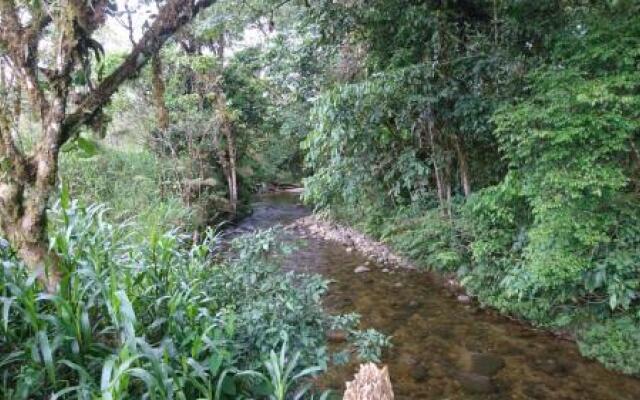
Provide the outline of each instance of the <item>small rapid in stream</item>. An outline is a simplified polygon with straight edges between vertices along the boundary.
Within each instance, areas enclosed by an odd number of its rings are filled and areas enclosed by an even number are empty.
[[[329,313],[360,313],[362,328],[372,327],[392,337],[393,347],[385,351],[383,363],[388,365],[396,399],[492,399],[625,400],[640,399],[640,380],[606,370],[603,366],[580,355],[576,345],[502,316],[490,310],[481,309],[478,304],[462,304],[430,273],[407,270],[382,271],[382,267],[373,265],[370,272],[355,274],[354,269],[369,259],[356,252],[349,252],[340,244],[302,236],[306,242],[287,262],[286,268],[301,272],[318,273],[331,280],[330,291],[325,300],[325,307]],[[234,231],[238,233],[267,228],[276,224],[286,225],[310,212],[300,204],[295,193],[274,193],[258,197],[253,205],[254,213],[242,221]],[[321,386],[341,393],[347,380],[352,380],[357,364],[353,363],[342,367],[332,367],[321,379]]]

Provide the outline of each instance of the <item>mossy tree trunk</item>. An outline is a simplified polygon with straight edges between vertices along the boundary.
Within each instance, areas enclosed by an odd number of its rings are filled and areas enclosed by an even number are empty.
[[[164,97],[165,95],[165,87],[163,77],[161,53],[157,53],[152,58],[151,67],[152,65],[152,84],[153,100],[155,108],[158,129],[163,132],[168,128],[169,122],[169,116]]]
[[[49,291],[56,291],[62,272],[59,268],[57,255],[49,250],[46,219],[46,210],[56,184],[59,151],[62,145],[76,135],[80,127],[95,122],[104,106],[122,83],[137,73],[161,47],[172,34],[191,20],[202,9],[212,4],[215,0],[168,0],[160,10],[157,17],[120,66],[96,86],[88,85],[89,89],[70,113],[67,107],[73,74],[89,65],[90,49],[96,49],[96,43],[91,37],[92,33],[105,23],[109,5],[106,1],[67,0],[56,10],[47,10],[39,3],[23,7],[10,0],[2,0],[0,4],[0,46],[9,62],[4,65],[17,80],[27,95],[29,110],[40,123],[41,128],[37,143],[28,154],[20,147],[11,131],[11,125],[19,116],[11,115],[11,110],[5,107],[0,112],[0,228],[12,246],[31,271],[36,274]],[[46,55],[41,58],[38,51],[41,40],[45,36],[53,46],[53,57]],[[24,18],[26,12],[29,18]]]

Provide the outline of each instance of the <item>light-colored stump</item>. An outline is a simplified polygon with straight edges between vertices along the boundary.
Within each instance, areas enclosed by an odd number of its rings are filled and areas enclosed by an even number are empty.
[[[380,369],[373,363],[361,364],[359,370],[355,375],[354,380],[346,383],[346,389],[343,400],[393,400],[394,396],[391,384],[387,366],[385,366]]]

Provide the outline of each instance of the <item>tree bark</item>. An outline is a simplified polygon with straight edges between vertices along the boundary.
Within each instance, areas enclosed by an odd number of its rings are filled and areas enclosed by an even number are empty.
[[[233,122],[230,117],[228,108],[226,102],[226,97],[222,86],[220,82],[220,76],[213,76],[213,90],[215,97],[214,105],[216,114],[218,131],[225,137],[226,145],[226,149],[222,149],[218,142],[218,157],[223,168],[223,172],[226,178],[229,192],[229,204],[232,215],[237,215],[238,195],[236,157],[237,159],[236,141]],[[223,32],[217,39],[215,48],[213,50],[217,57],[221,68],[224,66],[225,37]]]
[[[160,54],[158,53],[152,57],[152,86],[153,98],[156,114],[158,129],[164,132],[168,127],[169,122],[167,109],[164,97],[165,95],[165,88],[162,70],[162,62]]]
[[[451,190],[450,177],[450,163],[443,151],[439,136],[439,131],[435,126],[433,119],[433,115],[430,109],[427,111],[426,120],[428,137],[431,150],[431,156],[434,172],[438,199],[443,216],[450,217]]]
[[[457,158],[461,184],[462,184],[464,195],[465,197],[469,197],[471,194],[471,188],[470,177],[467,158],[463,145],[462,141],[457,135],[453,135],[453,144],[456,151]]]
[[[52,99],[45,119],[42,124],[42,139],[38,144],[34,155],[26,159],[15,146],[11,138],[6,114],[0,117],[4,120],[0,127],[0,134],[2,141],[0,148],[0,158],[9,159],[11,163],[11,171],[3,171],[4,179],[0,179],[0,227],[15,250],[31,271],[35,273],[49,291],[54,292],[58,285],[61,273],[58,267],[58,256],[49,250],[46,228],[46,212],[49,198],[55,187],[57,171],[59,148],[57,141],[65,111],[66,97],[66,89],[61,89],[56,97]]]
[[[214,145],[217,150],[218,160],[223,170],[227,183],[229,194],[229,199],[230,211],[234,216],[237,211],[238,195],[236,157],[236,144],[233,123],[228,114],[224,94],[219,87],[216,94],[215,106],[216,122],[214,129]],[[227,146],[223,147],[220,140],[220,133],[225,139]]]
[[[49,250],[46,219],[48,201],[55,188],[60,147],[73,136],[82,125],[89,124],[97,117],[121,84],[133,76],[155,55],[170,36],[196,16],[199,11],[213,4],[216,0],[168,0],[152,24],[120,66],[94,89],[88,91],[72,114],[67,114],[67,104],[73,71],[87,63],[78,54],[80,41],[90,39],[90,35],[104,22],[105,10],[81,0],[71,0],[53,17],[46,12],[34,11],[24,26],[22,12],[28,13],[29,7],[19,8],[13,0],[0,0],[0,48],[4,49],[13,76],[17,77],[25,91],[31,110],[41,123],[41,137],[30,154],[23,154],[12,134],[11,124],[14,120],[8,107],[0,107],[0,228],[31,272],[35,273],[49,291],[56,291],[62,272],[59,268],[58,256]],[[38,56],[38,45],[45,28],[54,22],[56,36],[49,39],[54,45],[53,58],[41,60]],[[86,22],[80,31],[76,26],[81,18]],[[47,81],[44,85],[38,80],[42,76]]]
[[[634,137],[630,137],[630,154],[631,158],[630,179],[634,188],[636,192],[640,191],[640,178],[639,180],[640,172],[640,154],[634,140]]]

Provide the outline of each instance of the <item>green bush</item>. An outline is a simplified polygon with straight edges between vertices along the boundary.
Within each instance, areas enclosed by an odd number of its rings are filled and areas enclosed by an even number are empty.
[[[632,317],[620,317],[592,325],[582,333],[578,341],[581,353],[587,357],[595,358],[609,368],[628,374],[640,374],[640,321]]]
[[[439,209],[430,209],[419,215],[406,216],[401,213],[386,223],[381,237],[404,255],[425,267],[446,272],[463,272],[468,266],[467,253],[465,249],[454,220],[444,218]]]
[[[210,232],[202,243],[188,246],[184,237],[177,233],[154,233],[144,242],[139,242],[128,224],[110,224],[105,217],[106,209],[100,205],[83,209],[63,195],[61,203],[51,214],[51,246],[59,254],[63,276],[59,293],[47,294],[3,244],[0,280],[0,397],[4,399],[56,398],[103,399],[149,398],[154,399],[236,399],[268,396],[280,400],[284,399],[283,387],[290,392],[300,389],[301,379],[326,367],[327,355],[324,332],[332,321],[322,312],[321,300],[328,283],[319,277],[280,272],[277,264],[279,251],[274,232],[268,231],[233,241],[230,258],[216,251],[219,245],[216,236]],[[277,364],[269,354],[275,349],[282,351]]]
[[[173,182],[167,175],[172,169],[149,151],[128,151],[102,147],[89,155],[82,151],[69,151],[62,154],[60,161],[60,173],[62,180],[68,187],[71,196],[84,204],[98,203],[107,205],[107,215],[110,220],[121,222],[133,219],[133,226],[144,236],[152,230],[165,231],[177,226],[187,229],[194,223],[193,211],[186,207],[168,182]]]

